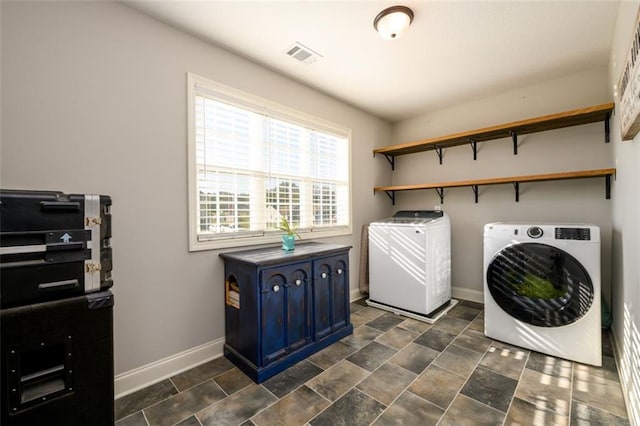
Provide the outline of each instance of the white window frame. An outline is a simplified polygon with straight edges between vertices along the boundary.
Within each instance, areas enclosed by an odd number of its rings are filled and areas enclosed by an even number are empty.
[[[303,240],[352,235],[353,216],[352,211],[352,178],[351,155],[351,129],[347,128],[251,94],[239,90],[191,73],[187,73],[188,133],[188,201],[189,251],[195,251],[208,250],[275,243],[281,241],[281,233],[266,233],[243,235],[234,235],[230,233],[228,239],[223,236],[208,240],[202,240],[198,238],[199,221],[198,172],[196,161],[196,152],[195,101],[200,89],[237,102],[261,106],[273,117],[283,116],[295,120],[296,124],[310,127],[343,136],[347,139],[348,147],[347,151],[348,161],[348,225],[340,227],[333,227],[328,229],[318,228],[299,231]]]

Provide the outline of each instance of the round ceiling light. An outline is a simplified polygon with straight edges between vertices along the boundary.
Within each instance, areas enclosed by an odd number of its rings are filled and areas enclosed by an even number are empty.
[[[412,10],[410,8],[403,6],[394,6],[386,9],[379,13],[374,20],[373,26],[384,39],[392,40],[400,37],[407,29],[413,20],[414,15]]]

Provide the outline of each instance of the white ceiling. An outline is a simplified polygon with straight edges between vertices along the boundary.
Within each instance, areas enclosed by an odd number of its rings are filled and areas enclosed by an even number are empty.
[[[499,92],[607,64],[619,5],[619,1],[414,1],[257,1],[121,0],[126,4],[172,25],[385,119],[393,121],[409,118],[430,110],[487,96]],[[380,11],[395,4],[403,4],[413,9],[415,17],[410,29],[402,38],[390,41],[384,40],[373,29],[373,20]],[[293,59],[283,53],[296,41],[323,55],[317,62],[307,65]]]

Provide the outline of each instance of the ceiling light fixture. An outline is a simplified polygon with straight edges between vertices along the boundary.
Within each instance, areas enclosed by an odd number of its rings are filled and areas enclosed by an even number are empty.
[[[374,27],[384,39],[391,40],[398,38],[406,31],[413,20],[414,15],[412,10],[410,8],[403,6],[392,6],[379,13],[374,20]]]

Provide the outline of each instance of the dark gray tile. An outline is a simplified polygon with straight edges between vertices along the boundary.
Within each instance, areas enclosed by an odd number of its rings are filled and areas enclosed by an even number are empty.
[[[600,378],[609,380],[619,382],[619,376],[617,370],[615,359],[607,356],[602,356],[602,367],[597,367],[589,365],[577,363],[574,363],[574,376],[579,379],[587,381],[593,378]]]
[[[434,403],[445,410],[453,400],[467,379],[437,366],[431,365],[412,383],[408,390],[424,399]]]
[[[219,386],[211,380],[210,380],[188,390],[175,395],[144,410],[145,415],[150,425],[172,425],[180,421],[185,419],[210,405],[222,400],[227,396]]]
[[[370,321],[375,319],[385,314],[387,312],[386,311],[371,307],[368,306],[361,309],[358,312],[358,314],[369,319]]]
[[[591,425],[614,426],[623,426],[631,424],[626,416],[622,417],[578,401],[572,401],[571,414],[571,426]]]
[[[410,372],[400,367],[390,363],[385,363],[358,384],[357,388],[361,391],[381,402],[386,405],[388,405],[395,400],[398,395],[416,378],[416,374]]]
[[[196,416],[194,415],[176,424],[175,426],[201,426],[201,425]]]
[[[390,330],[396,326],[404,321],[404,318],[397,315],[391,313],[387,313],[367,323],[368,326],[381,330],[385,332]]]
[[[574,364],[573,387],[572,399],[609,412],[620,417],[626,417],[627,413],[621,386],[619,382],[605,378],[603,372],[601,375],[589,374],[589,370],[594,369],[583,365]]]
[[[273,395],[263,387],[257,384],[253,384],[196,414],[203,426],[237,425],[252,417],[265,408],[277,401]]]
[[[433,362],[433,364],[465,377],[469,376],[478,364],[483,355],[481,353],[462,348],[454,344],[452,344],[445,349]]]
[[[432,329],[438,329],[454,335],[457,335],[469,325],[470,321],[458,318],[447,316],[445,316],[432,325]]]
[[[271,406],[259,413],[251,419],[256,426],[268,425],[292,426],[303,425],[315,416],[331,403],[305,385],[290,393]]]
[[[371,342],[347,358],[348,360],[361,367],[369,371],[373,371],[397,352],[396,350],[376,342]]]
[[[252,379],[251,379],[238,368],[235,367],[230,370],[217,376],[214,380],[224,391],[228,396],[236,392],[253,383]]]
[[[398,365],[416,374],[419,374],[441,353],[433,349],[413,343],[411,343],[391,358],[390,362]]]
[[[521,373],[527,362],[527,351],[517,348],[501,348],[494,344],[489,347],[480,364],[485,367],[516,380],[519,380]]]
[[[467,328],[455,339],[453,343],[458,346],[481,353],[485,353],[491,344],[492,340],[486,337],[483,333],[472,330]]]
[[[505,420],[505,425],[520,425],[543,426],[567,426],[569,423],[569,417],[552,411],[547,410],[542,407],[537,407],[531,403],[514,397]]]
[[[371,321],[371,319],[359,314],[357,311],[356,313],[352,313],[350,316],[350,321],[353,326],[354,329],[363,325],[370,321]]]
[[[124,397],[120,398],[115,401],[115,420],[121,419],[167,398],[178,393],[178,391],[170,380],[163,380]]]
[[[570,379],[572,374],[573,367],[573,363],[569,361],[557,358],[537,352],[531,351],[527,360],[526,368],[554,377]]]
[[[383,412],[386,407],[382,404],[356,389],[353,389],[346,394],[311,421],[310,424],[314,426],[351,426],[368,425],[372,422]]]
[[[415,339],[419,334],[399,327],[395,327],[393,328],[377,338],[376,341],[387,346],[400,350]]]
[[[440,426],[467,426],[490,425],[502,425],[505,414],[464,395],[459,394],[444,414],[439,423]]]
[[[398,327],[420,334],[424,333],[427,329],[431,328],[431,324],[411,318],[408,318],[398,325]]]
[[[436,425],[438,421],[444,412],[443,409],[409,392],[405,392],[372,424],[381,426],[390,425],[419,425],[423,426]]]
[[[262,385],[276,396],[280,398],[297,388],[309,380],[321,373],[323,370],[315,365],[305,360],[303,360],[272,377],[263,382]]]
[[[117,426],[149,426],[141,410],[135,413],[123,418],[119,420],[114,424]]]
[[[442,351],[455,339],[456,335],[437,329],[433,327],[416,338],[413,342],[427,347],[428,347],[440,352]]]
[[[469,379],[462,389],[461,393],[500,411],[506,413],[518,382],[515,380],[479,366],[471,375]]]
[[[465,320],[470,321],[474,320],[482,310],[482,308],[474,307],[459,303],[446,314],[449,316]]]
[[[485,304],[476,302],[465,300],[459,300],[459,305],[465,306],[473,308],[480,310],[482,310],[484,309],[484,305]]]
[[[337,364],[317,376],[306,383],[306,385],[318,393],[331,401],[335,401],[367,376],[370,372],[346,360],[342,360]]]
[[[366,302],[367,298],[366,296],[359,299],[352,302],[351,301],[350,308],[352,313],[357,311],[367,306]]]
[[[215,377],[233,368],[235,366],[223,356],[222,356],[213,360],[174,376],[170,378],[180,392]]]
[[[346,344],[341,341],[339,341],[316,353],[306,359],[325,370],[329,368],[345,358],[357,350],[357,348]]]
[[[468,328],[469,330],[473,330],[484,334],[484,318],[483,313],[481,313],[469,324]]]
[[[379,336],[383,334],[383,331],[370,327],[366,325],[363,325],[354,330],[352,334],[342,339],[341,338],[341,342],[358,349],[361,348],[371,342]]]
[[[525,368],[518,384],[515,394],[516,397],[531,403],[538,409],[549,410],[564,416],[569,415],[570,400],[571,392],[571,382],[570,378],[560,377],[556,377],[533,370]]]

